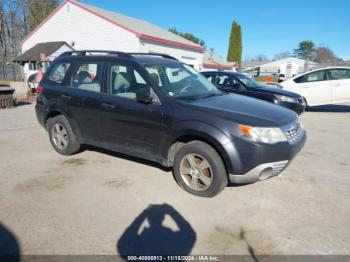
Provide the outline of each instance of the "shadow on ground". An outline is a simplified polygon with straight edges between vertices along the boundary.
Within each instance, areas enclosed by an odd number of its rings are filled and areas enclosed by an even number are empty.
[[[196,241],[196,233],[189,223],[171,206],[167,204],[160,205],[151,205],[138,216],[135,219],[122,235],[117,243],[117,252],[126,260],[128,255],[136,256],[141,255],[189,255]],[[169,224],[170,222],[171,226],[165,224],[165,219]]]
[[[21,260],[19,258],[20,254],[20,248],[17,240],[13,233],[10,232],[4,225],[0,223],[0,261],[16,262]]]
[[[317,106],[309,107],[308,106],[307,111],[312,112],[332,112],[336,113],[345,112],[350,112],[350,104],[346,104],[348,105],[327,105]]]
[[[92,151],[108,155],[126,160],[142,164],[154,167],[163,170],[161,171],[169,172],[173,169],[166,167],[165,167],[155,162],[154,162],[144,159],[128,155],[112,151],[97,147],[89,145],[85,145],[83,149],[84,150]]]
[[[30,102],[23,101],[19,101],[15,103],[15,107],[25,106],[28,105],[33,104]]]

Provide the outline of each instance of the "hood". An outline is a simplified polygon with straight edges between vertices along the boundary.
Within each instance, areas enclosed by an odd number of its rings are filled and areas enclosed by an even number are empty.
[[[275,127],[283,126],[296,120],[297,116],[293,111],[280,106],[275,105],[271,103],[256,99],[236,94],[228,94],[224,95],[216,96],[213,97],[195,100],[178,100],[181,105],[192,107],[192,110],[195,109],[203,111],[206,115],[211,114],[223,118],[236,121],[237,123],[255,126],[268,127],[268,126]]]
[[[248,89],[263,93],[274,94],[287,96],[295,98],[300,98],[301,96],[299,94],[284,90],[267,86],[265,85],[263,85],[258,88],[250,88]]]

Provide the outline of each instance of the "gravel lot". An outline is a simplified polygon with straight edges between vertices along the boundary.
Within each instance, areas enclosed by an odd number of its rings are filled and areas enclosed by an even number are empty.
[[[115,254],[132,251],[132,243],[137,243],[139,249],[176,251],[182,254],[249,254],[249,249],[256,254],[350,254],[350,105],[320,107],[301,116],[308,133],[308,140],[304,148],[291,165],[279,177],[251,185],[227,188],[218,196],[212,199],[205,199],[192,196],[181,189],[174,181],[171,173],[158,167],[100,150],[88,150],[71,157],[60,156],[51,147],[47,134],[36,121],[33,105],[24,105],[17,108],[0,111],[0,243],[10,231],[14,237],[11,247],[16,248],[15,238],[22,254]]]

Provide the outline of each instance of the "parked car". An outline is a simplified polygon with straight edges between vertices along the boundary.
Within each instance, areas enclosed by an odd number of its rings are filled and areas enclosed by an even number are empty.
[[[297,115],[293,111],[282,108],[276,111],[277,106],[247,97],[226,93],[219,90],[194,69],[167,55],[151,54],[131,54],[118,52],[86,51],[65,52],[55,60],[46,73],[37,90],[36,114],[41,125],[47,129],[53,147],[59,154],[70,155],[77,153],[83,144],[89,144],[156,162],[164,166],[173,168],[174,177],[180,186],[189,193],[204,197],[211,197],[219,193],[229,183],[251,183],[278,175],[290,162],[303,146],[306,138],[306,134]]]
[[[312,106],[350,102],[350,67],[329,67],[311,71],[294,77],[281,83],[283,90],[290,91],[300,94],[304,97],[308,106]]]
[[[276,104],[290,109],[294,111],[299,114],[302,114],[305,110],[306,105],[304,100],[302,96],[298,94],[282,90],[281,89],[267,86],[252,79],[243,74],[232,72],[227,72],[211,71],[209,72],[204,72],[202,73],[208,80],[214,84],[220,89],[224,91],[252,97]]]
[[[38,85],[37,75],[39,74],[35,73],[29,76],[27,81],[28,85],[28,86],[34,95],[36,93],[36,89]]]

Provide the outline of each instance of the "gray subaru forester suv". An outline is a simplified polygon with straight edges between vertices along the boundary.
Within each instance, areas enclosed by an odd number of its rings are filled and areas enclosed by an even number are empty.
[[[296,113],[290,110],[256,99],[235,94],[229,94],[219,90],[191,67],[167,55],[151,54],[137,54],[108,51],[84,51],[66,52],[56,59],[45,74],[37,90],[37,100],[36,111],[38,120],[47,131],[53,148],[60,154],[71,155],[79,152],[82,145],[87,144],[100,147],[156,162],[164,166],[173,168],[174,177],[180,186],[188,192],[199,196],[210,197],[215,196],[230,183],[245,184],[267,179],[278,175],[290,162],[304,145],[306,134]]]

